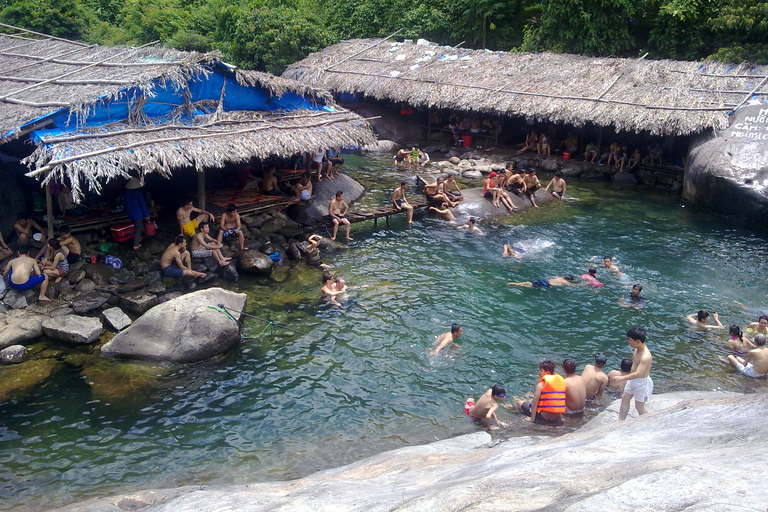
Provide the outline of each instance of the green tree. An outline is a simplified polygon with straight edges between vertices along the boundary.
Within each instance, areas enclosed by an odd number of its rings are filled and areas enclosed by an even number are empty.
[[[84,40],[89,33],[91,25],[94,20],[93,12],[83,4],[81,0],[58,1],[54,0],[18,0],[8,4],[0,13],[0,18],[4,23],[35,31],[73,40]]]

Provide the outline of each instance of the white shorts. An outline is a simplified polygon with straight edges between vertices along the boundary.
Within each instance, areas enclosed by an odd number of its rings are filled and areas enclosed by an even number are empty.
[[[736,367],[739,372],[744,375],[751,378],[758,378],[765,377],[766,374],[762,374],[758,373],[754,370],[751,361],[745,366],[742,364],[737,362],[737,366]]]
[[[643,403],[648,401],[653,391],[653,382],[650,376],[649,377],[633,379],[627,381],[624,389],[624,393],[634,396],[635,401]]]

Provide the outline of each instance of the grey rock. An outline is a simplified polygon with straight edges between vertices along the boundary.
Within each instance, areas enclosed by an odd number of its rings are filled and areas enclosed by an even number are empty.
[[[261,252],[254,250],[248,250],[240,254],[237,260],[237,267],[240,271],[251,274],[265,274],[270,272],[274,264],[274,262],[267,256]]]
[[[143,276],[147,274],[150,270],[150,264],[145,261],[141,261],[133,264],[133,272],[138,276]]]
[[[77,285],[82,279],[86,277],[86,272],[82,268],[80,269],[70,270],[66,278],[72,285]]]
[[[7,314],[8,308],[4,303],[0,303],[0,314],[5,314],[6,312]]]
[[[144,280],[145,284],[150,285],[154,283],[158,282],[162,280],[162,276],[160,271],[150,271],[145,274]]]
[[[117,293],[124,294],[132,292],[138,290],[142,288],[146,285],[145,281],[139,279],[129,282],[118,287]]]
[[[236,268],[236,265],[233,261],[232,263],[219,268],[218,273],[219,277],[228,282],[237,282],[239,279],[239,275]]]
[[[122,308],[138,315],[142,315],[159,303],[157,296],[144,290],[137,290],[123,295],[120,299],[120,304]]]
[[[103,355],[180,362],[193,362],[209,358],[227,351],[236,345],[240,339],[239,324],[228,315],[209,306],[225,305],[235,319],[239,320],[246,304],[246,295],[232,292],[218,288],[211,288],[184,295],[159,305],[145,314],[103,346],[101,350]]]
[[[116,331],[120,331],[131,325],[132,321],[118,306],[104,310],[102,313],[102,318],[108,327]]]
[[[207,272],[211,273],[215,273],[218,270],[219,266],[218,262],[216,260],[212,255],[204,259],[204,264],[207,268]]]
[[[173,291],[175,292],[168,293],[159,297],[159,303],[162,304],[168,302],[172,300],[180,297],[184,295],[182,292],[178,291]]]
[[[462,172],[462,176],[466,178],[473,179],[481,178],[483,174],[479,171],[475,170],[467,170]]]
[[[611,178],[614,182],[618,183],[629,184],[633,184],[637,183],[637,178],[633,175],[627,172],[621,172],[619,173],[615,173]]]
[[[87,312],[92,311],[101,307],[110,299],[111,295],[107,293],[94,291],[93,292],[87,293],[78,297],[74,300],[72,305],[74,313],[79,314],[87,313]]]
[[[22,345],[12,345],[1,350],[0,351],[0,363],[5,364],[15,364],[23,362],[26,358],[28,349]]]
[[[86,278],[82,278],[78,283],[75,288],[77,292],[84,293],[88,293],[94,291],[97,287],[96,283],[90,279]]]
[[[590,180],[605,180],[605,174],[600,171],[592,170],[590,171],[586,171],[581,174],[581,179]]]
[[[156,282],[145,287],[144,290],[150,293],[157,295],[161,295],[165,293],[166,289],[165,285],[161,282]]]
[[[259,230],[261,234],[270,234],[275,233],[279,230],[285,227],[285,223],[282,219],[278,218],[273,218],[265,223]]]
[[[549,157],[540,161],[538,165],[540,169],[544,171],[553,173],[558,170],[559,170],[561,163],[560,159],[553,157]]]
[[[126,284],[136,280],[136,274],[132,271],[124,268],[117,271],[114,278],[117,282],[112,284]]]
[[[90,264],[85,267],[86,277],[94,282],[98,286],[104,286],[110,284],[110,278],[114,276],[116,272],[112,266],[100,263]]]
[[[0,317],[0,349],[13,345],[22,344],[22,342],[32,340],[42,336],[42,323],[47,317],[39,314],[28,312],[24,310],[12,310]]]
[[[565,165],[561,171],[564,177],[579,177],[585,169],[581,165]]]
[[[91,343],[98,339],[102,329],[102,325],[98,318],[85,317],[74,315],[65,315],[54,318],[50,318],[42,322],[42,329],[45,335],[53,339],[80,344],[86,344]]]
[[[335,193],[340,190],[344,193],[344,200],[351,205],[363,195],[364,191],[363,187],[353,179],[343,174],[331,180],[327,180],[314,184],[313,192],[316,196],[312,201],[305,204],[293,204],[287,210],[287,215],[302,225],[314,225],[325,220],[328,214],[328,204],[335,197]]]
[[[118,306],[120,303],[120,296],[118,295],[110,295],[110,296],[107,301],[106,304],[113,307]]]
[[[11,289],[6,292],[2,302],[10,309],[22,309],[27,307],[27,306],[35,301],[37,294],[34,290],[19,291],[17,290]]]
[[[397,152],[402,146],[394,141],[388,140],[379,140],[374,144],[361,147],[361,152],[365,154],[373,154],[378,155],[393,154]]]
[[[454,165],[458,165],[459,164],[461,160],[460,158],[456,156],[453,156],[448,159],[448,162]]]

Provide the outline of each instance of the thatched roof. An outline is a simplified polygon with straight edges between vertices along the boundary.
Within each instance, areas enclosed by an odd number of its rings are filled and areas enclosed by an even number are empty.
[[[85,184],[98,190],[101,179],[127,175],[128,171],[170,173],[173,168],[190,165],[199,168],[273,154],[287,156],[295,152],[335,146],[357,146],[376,140],[366,120],[335,105],[329,94],[305,84],[259,72],[238,70],[217,60],[217,55],[175,51],[157,47],[103,47],[59,39],[9,27],[16,32],[0,36],[0,143],[30,133],[39,148],[25,161],[33,170],[28,175],[69,181],[77,195]],[[214,91],[199,84],[216,76],[218,80]],[[168,94],[178,96],[178,102],[168,104]],[[248,105],[260,106],[256,111]]]
[[[374,98],[405,102],[413,106],[425,106],[499,115],[519,116],[579,126],[589,122],[602,126],[613,126],[616,130],[637,132],[646,130],[656,135],[683,135],[727,126],[727,114],[758,92],[761,102],[768,96],[768,67],[711,63],[608,58],[591,58],[574,55],[546,53],[540,54],[479,51],[430,45],[424,46],[410,42],[396,43],[380,39],[361,39],[341,42],[290,66],[282,76],[336,92],[359,92]]]

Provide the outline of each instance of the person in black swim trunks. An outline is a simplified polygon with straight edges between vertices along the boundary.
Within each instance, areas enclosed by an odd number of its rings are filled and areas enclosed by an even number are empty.
[[[530,288],[544,288],[558,286],[576,286],[579,284],[572,282],[576,279],[571,275],[566,275],[566,276],[547,279],[541,279],[533,281],[519,282],[509,282],[507,285]]]

